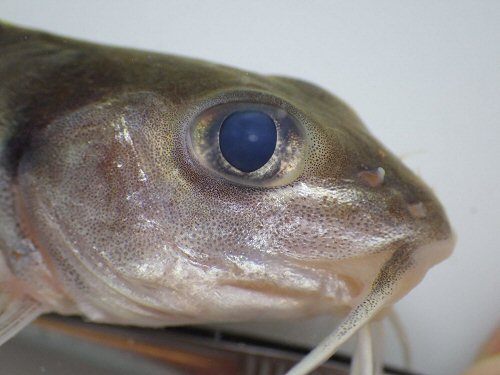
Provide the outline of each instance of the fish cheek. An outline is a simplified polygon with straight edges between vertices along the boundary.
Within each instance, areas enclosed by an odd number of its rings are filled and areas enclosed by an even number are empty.
[[[145,144],[141,133],[144,123],[129,106],[128,111],[121,105],[113,103],[83,108],[48,125],[37,133],[19,163],[17,194],[25,228],[30,228],[28,234],[66,288],[73,289],[73,294],[80,293],[96,277],[104,279],[113,274],[127,274],[138,262],[153,263],[143,252],[146,230],[141,230],[144,219],[140,216],[146,214],[144,207],[149,207],[149,171],[151,167],[144,155]]]

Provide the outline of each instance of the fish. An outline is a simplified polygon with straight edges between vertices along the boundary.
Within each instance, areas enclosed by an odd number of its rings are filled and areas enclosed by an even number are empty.
[[[429,187],[371,134],[355,112],[343,101],[318,86],[295,78],[258,74],[195,59],[90,43],[0,23],[0,345],[44,313],[76,315],[93,322],[142,327],[158,327],[253,320],[278,320],[337,314],[345,319],[287,374],[305,375],[328,359],[347,338],[359,335],[353,374],[376,373],[371,323],[388,313],[393,305],[419,283],[430,268],[450,256],[456,239],[443,207]]]

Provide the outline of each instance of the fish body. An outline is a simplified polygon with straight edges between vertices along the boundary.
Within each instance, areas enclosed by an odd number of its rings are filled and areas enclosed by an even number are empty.
[[[455,241],[443,208],[429,188],[369,133],[355,113],[344,102],[317,86],[290,78],[255,74],[199,60],[91,44],[0,24],[0,283],[4,309],[0,325],[9,326],[8,312],[29,311],[21,323],[0,333],[9,337],[40,313],[78,314],[92,321],[143,326],[160,326],[262,319],[277,319],[351,312],[377,293],[376,312],[391,305],[417,284],[430,267],[449,256]],[[239,143],[223,139],[223,126],[233,126],[229,118],[249,114],[270,120],[275,143],[266,163],[254,170],[246,171],[224,154],[225,143]]]

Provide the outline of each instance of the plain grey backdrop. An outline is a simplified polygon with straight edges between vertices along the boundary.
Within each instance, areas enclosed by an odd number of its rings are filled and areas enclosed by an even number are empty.
[[[451,375],[459,373],[473,357],[480,343],[500,321],[500,73],[500,1],[304,1],[142,1],[50,0],[40,1],[0,0],[0,18],[17,24],[105,43],[196,57],[263,73],[293,76],[314,82],[337,94],[356,109],[373,133],[429,183],[444,203],[458,237],[458,246],[450,259],[431,270],[423,282],[396,306],[408,331],[417,370],[430,374]],[[331,328],[328,318],[304,324],[287,323],[263,325],[262,332],[275,325],[274,335],[312,344]],[[389,337],[388,360],[399,364],[401,354],[393,337]]]

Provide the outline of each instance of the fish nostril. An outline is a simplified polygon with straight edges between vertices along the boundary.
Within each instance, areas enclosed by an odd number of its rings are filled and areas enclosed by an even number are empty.
[[[385,172],[384,168],[380,167],[370,170],[365,170],[358,173],[357,176],[363,183],[373,188],[381,186],[383,184],[385,176]]]
[[[422,219],[426,217],[427,215],[427,210],[423,202],[418,202],[416,203],[408,204],[407,207],[410,214],[413,218],[418,219]]]

